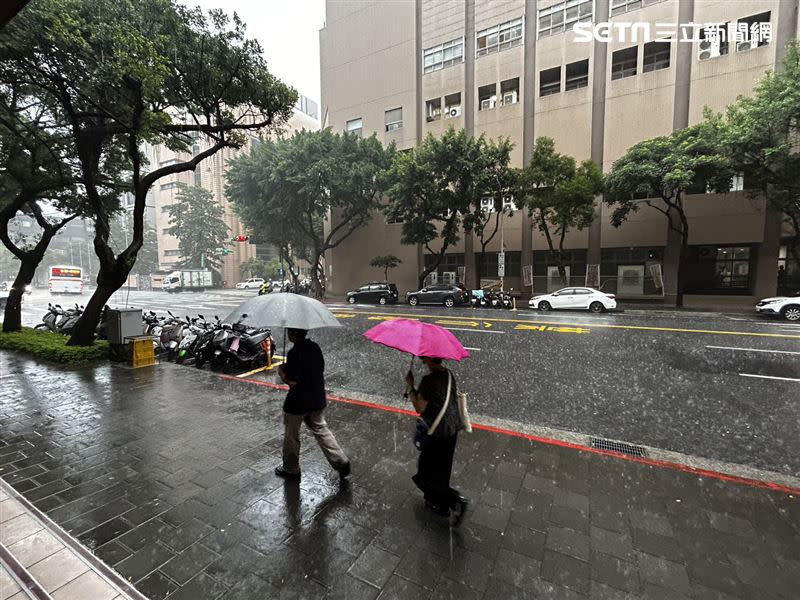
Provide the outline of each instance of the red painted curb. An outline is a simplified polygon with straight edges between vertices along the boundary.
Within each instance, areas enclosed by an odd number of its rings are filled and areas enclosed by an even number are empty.
[[[574,443],[481,424],[473,423],[473,429],[483,430],[488,432],[520,438],[540,443],[562,447],[661,468],[669,469],[704,477],[716,479],[731,483],[796,495],[800,495],[800,488],[794,488],[776,483],[738,476],[663,460],[632,456]],[[328,394],[327,398],[333,401],[360,406],[373,409],[412,416],[418,416],[415,411],[335,395]],[[279,384],[226,375],[221,375],[225,379],[242,382],[280,390],[288,390],[288,386]]]

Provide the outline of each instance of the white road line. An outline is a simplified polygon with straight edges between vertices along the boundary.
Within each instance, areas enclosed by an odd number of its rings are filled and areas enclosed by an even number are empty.
[[[454,328],[456,327],[443,327],[446,329],[456,331],[462,331],[471,332],[484,333],[501,334],[505,334],[505,331],[498,331],[482,329]]]
[[[762,375],[742,373],[739,373],[740,376],[755,378],[760,378],[776,380],[782,380],[787,381],[800,382],[800,378],[793,378],[773,376]]]
[[[706,348],[715,349],[721,349],[739,351],[771,353],[799,355],[800,355],[800,351],[773,350],[765,349],[743,348],[733,347],[711,346],[706,346]]]
[[[481,349],[480,348],[464,347],[466,350],[473,351],[481,351]]]

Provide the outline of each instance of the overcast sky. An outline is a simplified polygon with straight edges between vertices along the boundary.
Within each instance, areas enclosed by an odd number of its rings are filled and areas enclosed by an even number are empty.
[[[187,6],[199,6],[204,9],[221,8],[229,13],[236,12],[247,25],[247,36],[258,40],[262,46],[270,72],[319,104],[320,98],[319,49],[319,30],[323,27],[325,15],[324,0],[177,0]]]

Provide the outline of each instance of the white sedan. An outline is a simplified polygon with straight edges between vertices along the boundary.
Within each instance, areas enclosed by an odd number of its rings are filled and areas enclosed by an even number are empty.
[[[529,301],[529,307],[544,311],[555,309],[577,309],[588,310],[595,313],[605,312],[616,308],[615,295],[607,294],[595,289],[586,287],[568,287],[549,294],[533,296]]]
[[[762,315],[781,316],[787,320],[792,321],[800,321],[800,295],[792,297],[787,296],[767,298],[760,301],[756,306],[756,311]]]
[[[264,284],[265,280],[262,278],[250,278],[243,282],[236,283],[236,289],[259,289]]]

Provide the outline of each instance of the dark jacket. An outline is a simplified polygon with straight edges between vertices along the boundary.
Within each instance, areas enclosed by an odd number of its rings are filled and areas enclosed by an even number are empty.
[[[430,427],[432,425],[441,410],[445,400],[448,384],[448,371],[425,374],[419,385],[418,392],[427,402],[427,406],[421,416]],[[462,426],[456,397],[457,389],[455,378],[453,376],[451,386],[449,403],[444,415],[433,435],[438,438],[448,438],[456,435]]]
[[[320,347],[313,341],[306,339],[296,342],[288,353],[284,371],[288,379],[298,383],[288,391],[283,407],[284,411],[291,414],[299,415],[324,409],[326,405],[324,377],[324,359]]]

